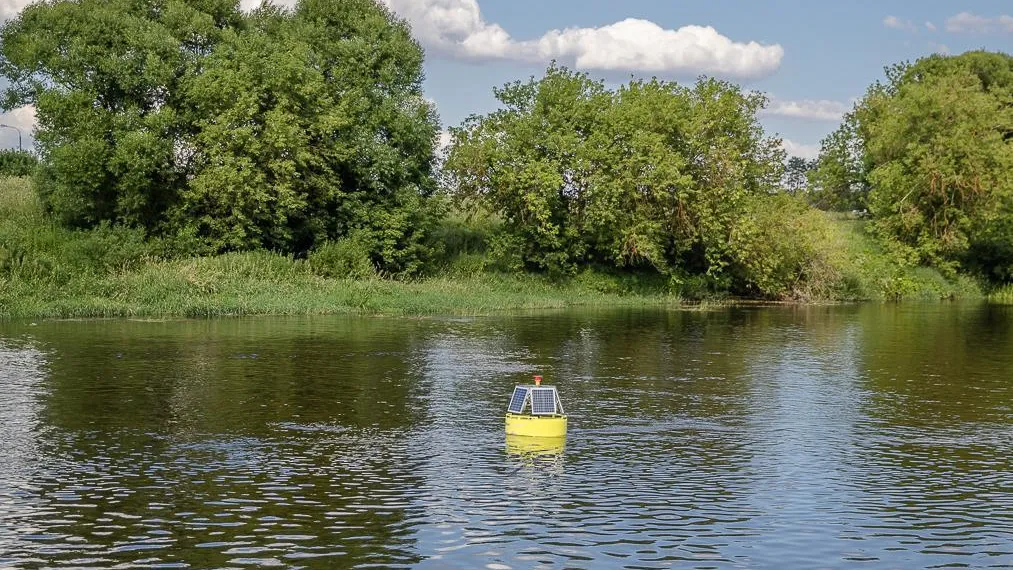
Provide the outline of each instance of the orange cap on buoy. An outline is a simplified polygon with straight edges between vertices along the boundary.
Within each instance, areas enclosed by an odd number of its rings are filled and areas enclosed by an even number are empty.
[[[535,375],[534,378],[535,384],[536,386],[540,386],[542,380],[542,376],[538,375]]]

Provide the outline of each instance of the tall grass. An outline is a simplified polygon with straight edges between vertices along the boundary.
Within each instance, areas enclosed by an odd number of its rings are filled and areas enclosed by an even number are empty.
[[[843,300],[873,300],[886,301],[909,300],[980,299],[984,296],[978,283],[966,276],[947,278],[935,269],[927,267],[913,267],[891,256],[868,231],[868,222],[841,214],[826,213],[836,227],[838,254],[835,258],[841,273],[841,282],[837,297]]]
[[[71,231],[48,222],[27,179],[0,178],[0,318],[59,318],[133,316],[171,316],[202,317],[271,314],[374,313],[395,315],[480,314],[516,309],[552,309],[576,306],[677,306],[683,299],[666,277],[590,270],[562,282],[534,274],[500,272],[485,250],[484,237],[496,223],[488,217],[473,225],[471,220],[451,217],[442,237],[450,247],[432,274],[413,281],[390,281],[373,276],[354,279],[335,277],[334,269],[342,264],[322,259],[299,260],[265,251],[199,257],[179,255],[177,247],[157,240],[146,240],[140,231],[105,226],[92,231]],[[859,221],[832,219],[833,283],[818,292],[829,300],[962,297],[975,295],[973,283],[948,280],[929,268],[907,268],[889,259],[862,229]],[[992,295],[994,300],[1013,299],[1013,286]]]
[[[48,222],[27,179],[8,178],[0,180],[0,318],[54,318],[174,315],[196,317],[262,314],[375,313],[402,315],[447,314],[479,314],[508,309],[559,308],[578,305],[666,305],[678,303],[679,298],[668,294],[662,284],[634,284],[620,276],[588,274],[563,284],[538,276],[479,272],[465,276],[451,271],[416,281],[400,282],[376,278],[348,279],[332,278],[308,261],[262,251],[203,257],[178,257],[165,253],[173,249],[157,241],[145,240],[141,232],[108,226],[91,231],[70,231]]]
[[[307,263],[266,252],[232,253],[214,257],[148,262],[136,269],[70,281],[59,287],[38,288],[19,280],[0,294],[0,317],[86,317],[175,315],[197,317],[275,314],[370,313],[400,315],[458,314],[481,314],[508,309],[537,309],[603,305],[675,305],[679,299],[659,291],[655,294],[605,292],[578,281],[560,286],[538,276],[479,275],[469,279],[436,277],[414,282],[397,282],[376,278],[361,280],[327,279],[314,274]]]
[[[1013,305],[1013,284],[1008,284],[1004,286],[996,289],[991,292],[989,296],[989,301],[998,304],[1004,304]]]

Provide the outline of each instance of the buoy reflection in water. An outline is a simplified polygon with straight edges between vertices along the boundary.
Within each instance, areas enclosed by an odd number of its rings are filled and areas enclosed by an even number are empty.
[[[506,449],[508,454],[516,456],[536,457],[547,456],[559,456],[565,451],[566,437],[532,437],[526,436],[506,435]]]

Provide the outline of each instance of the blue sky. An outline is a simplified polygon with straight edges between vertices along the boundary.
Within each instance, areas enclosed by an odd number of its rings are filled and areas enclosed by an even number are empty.
[[[884,66],[936,52],[957,53],[973,49],[1013,52],[1013,1],[1009,0],[836,2],[775,0],[759,2],[687,2],[675,0],[380,0],[410,23],[427,52],[427,96],[436,102],[445,127],[458,124],[471,113],[486,113],[496,108],[492,87],[542,73],[551,58],[603,78],[624,78],[633,75],[689,81],[701,74],[718,76],[767,93],[773,100],[762,120],[769,132],[782,135],[790,153],[811,157],[817,152],[819,140],[836,127],[841,113],[873,82],[882,77]],[[0,121],[30,131],[35,117],[30,109],[20,109],[0,116]],[[0,0],[0,20],[11,17],[31,0]],[[0,129],[0,147],[17,146],[17,133],[10,129]],[[249,9],[261,0],[240,0]],[[274,0],[277,4],[292,5],[296,0]]]
[[[723,70],[713,64],[659,66],[651,62],[653,51],[687,49],[677,38],[668,47],[661,36],[639,47],[637,37],[629,38],[628,57],[621,65],[607,66],[599,62],[584,68],[597,77],[655,76],[690,81],[699,73],[721,76],[771,96],[774,102],[762,121],[767,129],[789,140],[789,150],[811,157],[822,138],[837,126],[839,113],[850,106],[872,82],[883,77],[883,67],[937,52],[956,54],[973,49],[1013,52],[1013,2],[994,0],[958,2],[928,1],[840,2],[804,1],[724,2],[685,2],[669,0],[386,0],[393,9],[414,24],[418,36],[427,49],[427,95],[437,103],[445,126],[459,124],[468,114],[488,112],[496,107],[491,87],[541,73],[551,56],[539,60],[539,54],[510,55],[510,49],[522,52],[549,31],[579,28],[592,32],[630,18],[647,21],[673,33],[686,26],[709,26],[733,44],[757,43],[761,49],[779,46],[784,51],[775,65],[768,59],[742,69]],[[502,29],[513,41],[491,55],[469,44],[469,30],[480,40],[493,25]],[[543,50],[573,67],[585,47],[577,49]],[[476,28],[472,10],[479,9],[481,26]],[[619,43],[606,49],[610,53],[623,51]]]

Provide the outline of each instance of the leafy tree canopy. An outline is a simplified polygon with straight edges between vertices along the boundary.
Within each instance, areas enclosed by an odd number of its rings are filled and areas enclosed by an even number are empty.
[[[879,234],[900,253],[913,262],[931,263],[946,270],[972,269],[998,280],[1013,280],[1013,118],[1013,55],[978,51],[952,57],[937,55],[887,69],[887,82],[874,84],[841,129],[826,141],[816,177],[831,194],[844,196],[833,187],[863,188]]]
[[[0,71],[11,84],[2,96],[4,109],[35,104],[39,124],[36,136],[41,162],[37,184],[48,211],[71,227],[93,227],[106,222],[141,228],[155,235],[181,236],[214,251],[263,247],[297,253],[352,234],[368,243],[374,262],[387,270],[409,271],[418,266],[427,221],[427,199],[435,189],[431,170],[438,119],[421,92],[423,53],[405,25],[374,0],[302,0],[290,11],[266,5],[250,13],[240,12],[237,0],[58,0],[31,5],[0,29]]]
[[[725,288],[735,275],[736,247],[733,228],[746,212],[748,197],[776,192],[783,172],[783,152],[777,139],[765,137],[755,115],[765,103],[763,95],[742,92],[737,86],[706,78],[689,87],[661,81],[633,81],[613,91],[581,74],[553,65],[541,79],[509,84],[494,92],[504,108],[486,116],[473,116],[453,132],[453,144],[445,166],[457,198],[478,197],[506,221],[499,245],[522,266],[566,274],[588,264],[655,271],[677,278],[704,273],[718,287]]]

